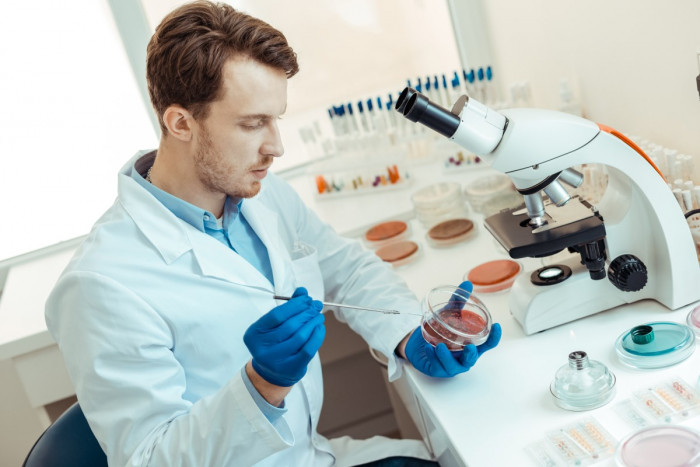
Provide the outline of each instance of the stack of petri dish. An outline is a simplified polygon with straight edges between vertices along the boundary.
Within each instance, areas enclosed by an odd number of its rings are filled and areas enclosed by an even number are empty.
[[[410,240],[411,232],[410,224],[402,220],[389,220],[374,225],[367,230],[363,236],[364,244],[375,250],[375,254],[381,259],[395,267],[401,266],[409,263],[414,260],[419,256],[420,250],[418,243]]]
[[[466,200],[474,211],[484,214],[485,217],[499,212],[504,209],[517,207],[524,203],[523,198],[517,191],[508,176],[500,173],[494,172],[494,173],[477,179],[469,183],[465,186],[464,193]]]
[[[457,218],[463,218],[467,216],[468,209],[463,197],[460,184],[453,182],[440,182],[423,188],[413,193],[411,197],[417,218],[425,228],[430,228],[442,221]]]

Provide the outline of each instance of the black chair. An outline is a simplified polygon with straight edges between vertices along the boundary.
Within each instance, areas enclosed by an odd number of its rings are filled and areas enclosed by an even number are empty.
[[[37,440],[24,461],[23,467],[107,467],[107,459],[91,430],[78,402],[67,409]]]

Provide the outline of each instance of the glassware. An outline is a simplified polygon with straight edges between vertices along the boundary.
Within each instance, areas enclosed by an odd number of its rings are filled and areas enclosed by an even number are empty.
[[[700,306],[697,306],[691,310],[688,314],[686,318],[686,322],[688,326],[695,332],[696,337],[700,336]]]
[[[495,172],[493,174],[480,177],[467,184],[464,189],[464,195],[466,200],[473,210],[483,214],[487,217],[504,209],[517,207],[524,203],[522,195],[515,189],[509,176]]]
[[[474,291],[480,293],[491,293],[500,291],[510,289],[515,280],[522,270],[522,266],[519,262],[509,259],[501,259],[483,263],[475,267],[465,274],[463,280],[469,280],[473,285]]]
[[[643,428],[629,435],[620,442],[616,450],[615,458],[617,465],[624,467],[656,467],[660,466],[673,467],[687,467],[700,465],[700,435],[695,431],[687,427],[675,425],[660,425]]]
[[[557,405],[567,410],[578,411],[590,410],[604,405],[614,397],[616,379],[614,374],[603,364],[594,360],[589,360],[586,351],[576,351],[569,354],[568,363],[558,369],[550,386],[550,391],[554,398]]]
[[[385,262],[390,263],[392,266],[397,267],[410,263],[419,257],[420,249],[418,243],[407,240],[392,242],[378,248],[374,253]]]
[[[400,220],[389,220],[374,225],[367,230],[363,237],[366,245],[371,248],[377,248],[392,242],[401,240],[405,240],[410,237],[411,231],[410,226],[407,222]]]
[[[472,237],[476,231],[474,223],[472,220],[465,218],[453,218],[438,223],[428,230],[426,237],[429,244],[434,247],[440,247],[453,245],[464,241]]]
[[[462,194],[460,184],[453,182],[440,182],[423,188],[413,193],[411,197],[417,218],[425,228],[429,228],[442,221],[448,219],[465,217],[467,213],[468,209]]]
[[[664,368],[678,363],[688,358],[695,349],[695,334],[689,327],[682,324],[670,322],[651,322],[634,327],[620,335],[615,341],[615,349],[621,361],[631,367],[643,369]]]
[[[485,305],[472,293],[454,286],[439,286],[429,291],[422,301],[423,319],[421,325],[422,334],[425,340],[434,346],[442,342],[452,351],[460,351],[468,344],[479,345],[486,341],[491,329],[492,319]]]

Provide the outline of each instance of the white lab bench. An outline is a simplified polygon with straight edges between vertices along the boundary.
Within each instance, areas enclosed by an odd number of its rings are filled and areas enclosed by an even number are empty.
[[[547,433],[593,416],[617,441],[635,429],[616,413],[615,406],[631,398],[633,392],[678,377],[694,387],[700,373],[700,353],[695,352],[687,360],[665,369],[641,370],[630,368],[620,362],[613,347],[617,337],[636,325],[656,321],[685,322],[686,316],[700,301],[672,312],[655,301],[647,300],[609,310],[528,337],[508,311],[508,291],[479,295],[504,331],[500,346],[483,355],[471,371],[450,379],[428,378],[410,367],[394,386],[415,423],[443,467],[462,466],[480,467],[537,465],[526,452],[527,445],[544,440]],[[457,181],[464,184],[475,177],[487,174],[490,169],[446,173],[436,164],[413,168],[413,186],[403,190],[323,200],[312,195],[313,182],[303,177],[291,181],[297,190],[314,209],[339,232],[358,236],[369,226],[381,220],[405,217],[412,207],[409,195],[421,187],[439,180]],[[482,224],[483,216],[471,213],[479,228],[477,236],[467,242],[443,248],[432,248],[425,239],[425,230],[416,219],[411,219],[412,239],[420,244],[423,254],[412,262],[396,269],[419,299],[437,285],[458,285],[471,268],[486,261],[508,257]],[[613,400],[598,409],[581,412],[568,411],[556,406],[548,389],[558,369],[567,364],[569,352],[584,350],[590,359],[602,362],[616,375],[616,394]],[[542,259],[523,258],[524,273],[542,266]],[[700,416],[687,418],[682,424],[700,429]],[[600,466],[616,465],[611,457],[595,463]],[[577,300],[577,296],[562,296],[562,302]]]
[[[679,377],[694,385],[700,372],[700,355],[696,352],[687,360],[670,368],[658,370],[633,370],[622,365],[615,354],[613,344],[618,335],[638,324],[659,320],[683,322],[691,305],[672,312],[652,300],[610,310],[527,337],[508,311],[508,292],[480,295],[496,321],[502,324],[503,336],[500,346],[484,355],[471,371],[451,379],[428,378],[410,368],[394,386],[416,425],[444,467],[468,465],[474,467],[535,465],[526,454],[526,446],[543,438],[546,432],[588,416],[593,416],[618,439],[630,429],[614,417],[613,406],[631,396],[632,391],[671,377]],[[44,324],[43,312],[46,296],[77,245],[77,241],[54,247],[43,254],[30,255],[0,270],[0,328],[0,433],[0,459],[21,459],[28,450],[27,439],[32,440],[48,425],[48,418],[42,406],[74,394],[61,357]],[[467,181],[489,172],[489,168],[445,174],[437,163],[411,168],[412,183],[404,189],[378,191],[373,195],[351,195],[324,200],[315,198],[313,180],[305,176],[294,177],[289,181],[308,204],[341,234],[357,236],[373,223],[392,218],[410,219],[412,208],[410,196],[415,190],[439,180]],[[479,216],[473,215],[479,232],[472,240],[446,248],[433,248],[424,240],[425,230],[412,218],[412,238],[420,243],[422,253],[418,259],[396,270],[420,299],[433,286],[447,284],[458,285],[469,268],[488,260],[507,257],[481,223]],[[567,363],[568,354],[576,350],[586,350],[590,359],[601,361],[617,375],[617,393],[615,399],[601,408],[586,412],[570,412],[556,406],[549,393],[549,386],[557,369]],[[542,260],[527,258],[522,260],[526,270],[539,267]],[[684,423],[700,428],[700,416]],[[607,459],[598,465],[613,465],[613,460]],[[562,296],[562,301],[578,299]]]

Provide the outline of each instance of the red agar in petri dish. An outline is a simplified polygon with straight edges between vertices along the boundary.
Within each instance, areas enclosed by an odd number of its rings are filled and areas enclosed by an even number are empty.
[[[509,259],[497,260],[484,263],[472,269],[465,278],[473,284],[475,292],[495,292],[507,289],[511,287],[516,277],[520,273],[522,266],[518,262]]]
[[[466,240],[474,231],[474,222],[465,218],[456,218],[441,222],[430,228],[426,235],[433,246],[441,246],[454,244]]]
[[[375,252],[383,261],[395,264],[404,262],[406,260],[418,251],[418,245],[412,241],[401,241],[399,242],[391,243],[380,248]]]
[[[435,346],[439,343],[445,343],[449,350],[454,351],[458,351],[471,342],[468,337],[454,333],[451,329],[459,331],[466,334],[476,335],[482,333],[487,324],[486,320],[474,312],[462,309],[447,309],[439,312],[436,319],[427,320],[423,322],[423,335],[427,342]]]
[[[365,234],[366,241],[374,242],[386,240],[397,236],[403,233],[407,230],[407,226],[406,222],[400,221],[388,221],[372,226]]]

